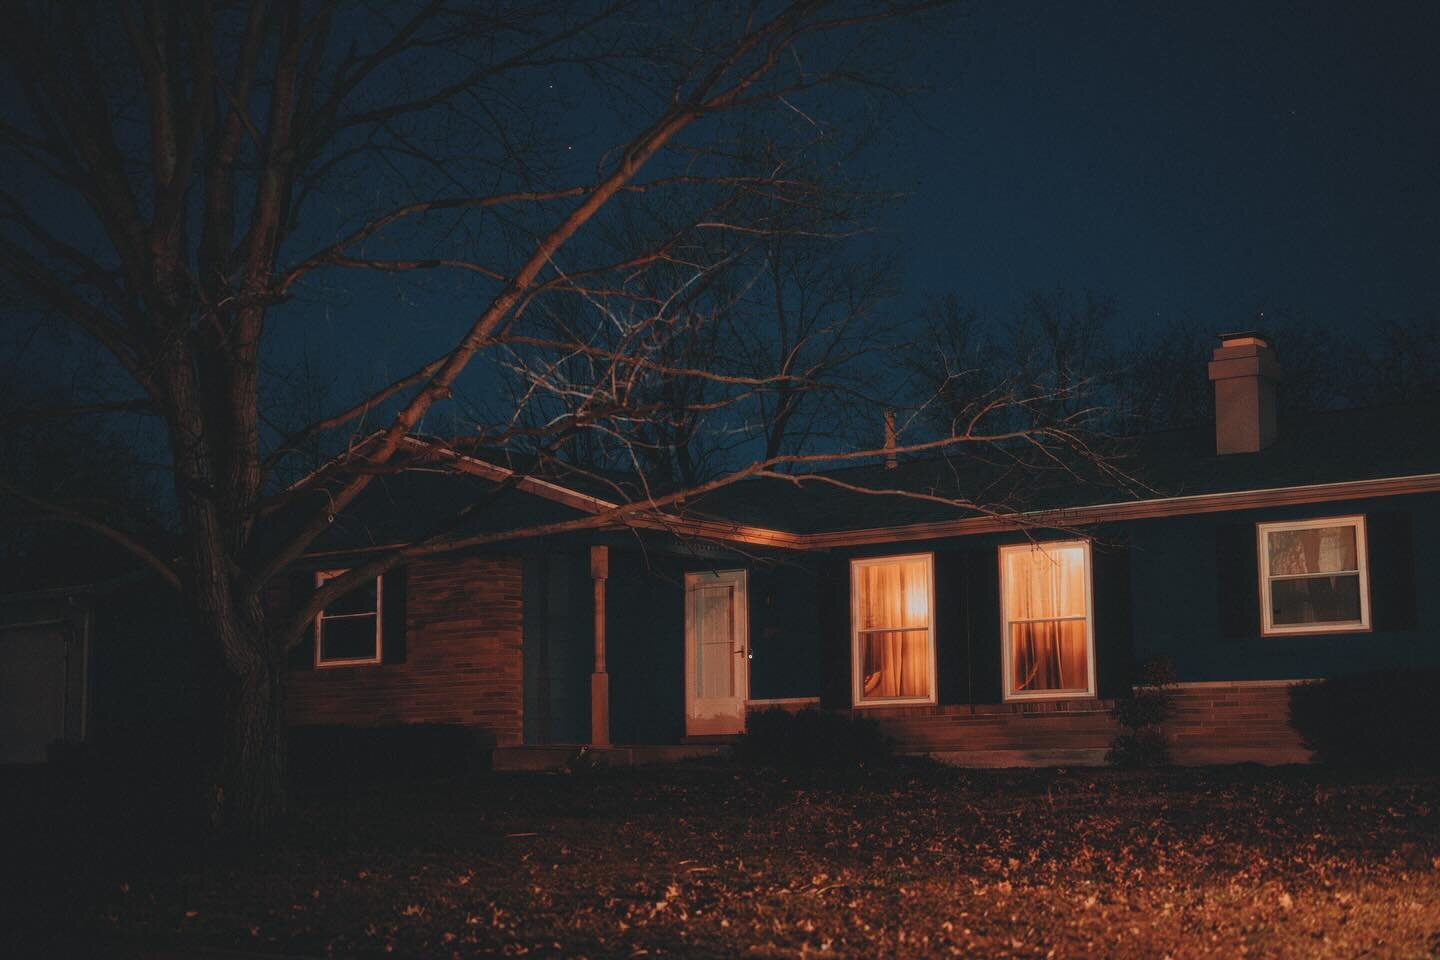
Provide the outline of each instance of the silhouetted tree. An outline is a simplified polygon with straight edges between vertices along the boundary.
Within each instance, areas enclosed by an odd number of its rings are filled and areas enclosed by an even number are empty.
[[[292,617],[273,623],[261,601],[265,588],[396,459],[406,437],[439,411],[476,357],[523,383],[520,403],[546,405],[555,415],[535,421],[514,410],[481,425],[475,443],[551,451],[580,431],[624,438],[670,403],[689,408],[693,398],[646,400],[651,385],[693,378],[755,389],[795,383],[795,374],[744,375],[675,366],[666,346],[702,333],[713,311],[667,309],[755,240],[801,230],[822,189],[796,160],[810,150],[826,91],[845,85],[879,94],[894,88],[884,25],[913,9],[902,4],[797,2],[730,7],[642,3],[252,3],[13,3],[6,8],[6,100],[20,106],[0,127],[0,154],[12,175],[0,189],[0,270],[47,312],[99,344],[132,391],[105,400],[143,407],[170,483],[173,522],[161,529],[115,511],[86,514],[7,479],[8,494],[122,541],[181,595],[196,639],[224,652],[231,736],[223,781],[224,815],[235,826],[258,830],[284,809],[283,656],[327,602],[434,544],[409,544],[329,581]],[[454,303],[469,304],[435,357],[308,426],[267,425],[267,351],[282,323],[295,323],[338,290],[337,276],[358,276],[357,289],[442,275],[456,277]],[[281,494],[275,478],[295,452],[368,421],[380,424],[376,437],[337,459],[318,484]],[[601,143],[598,132],[560,142],[546,82],[558,77],[626,132],[617,143]],[[585,303],[587,322],[561,337],[529,320],[565,298]],[[623,218],[646,216],[640,242],[615,242]],[[292,511],[283,538],[266,522],[282,504]],[[647,505],[637,504],[594,522],[625,522]],[[777,203],[795,211],[783,225],[764,219]]]

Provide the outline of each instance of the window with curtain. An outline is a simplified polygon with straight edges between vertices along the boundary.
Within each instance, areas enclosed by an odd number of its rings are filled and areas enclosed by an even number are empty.
[[[933,558],[931,554],[852,560],[852,606],[855,700],[857,704],[911,701],[934,702],[933,587]]]
[[[1006,699],[1095,695],[1090,587],[1090,545],[1086,540],[1004,546],[1000,550],[1003,621],[1003,654]]]
[[[365,584],[329,603],[316,619],[316,666],[332,666],[381,663],[381,578],[377,577],[373,582]],[[316,587],[343,574],[345,570],[317,572]]]
[[[1364,517],[1356,516],[1297,522],[1259,524],[1261,585],[1264,632],[1270,634],[1316,633],[1369,629],[1369,611]]]

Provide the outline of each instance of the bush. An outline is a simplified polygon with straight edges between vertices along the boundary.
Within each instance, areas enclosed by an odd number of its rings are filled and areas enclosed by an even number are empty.
[[[483,734],[459,724],[400,724],[369,728],[333,726],[302,726],[291,729],[289,767],[296,782],[309,786],[347,785],[415,779],[453,779],[473,774],[483,766],[490,744],[483,742]]]
[[[1320,762],[1361,767],[1440,766],[1440,724],[1435,719],[1432,701],[1440,675],[1440,670],[1370,672],[1293,686],[1290,695],[1290,722]]]
[[[1111,765],[1131,768],[1160,766],[1170,762],[1169,742],[1162,726],[1173,710],[1174,669],[1168,658],[1156,658],[1144,662],[1138,670],[1132,695],[1117,702],[1111,714],[1123,729],[1113,740],[1105,761]]]
[[[872,768],[885,765],[893,759],[893,742],[883,734],[874,718],[811,709],[797,711],[772,708],[748,716],[747,727],[738,744],[737,755],[742,761],[756,766],[788,769],[811,768]]]

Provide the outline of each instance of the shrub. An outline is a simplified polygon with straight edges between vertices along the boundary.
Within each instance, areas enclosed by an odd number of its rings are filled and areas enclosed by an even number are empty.
[[[780,768],[872,768],[884,765],[893,759],[893,742],[885,736],[873,718],[813,709],[796,711],[772,708],[748,716],[747,729],[737,746],[737,754],[742,761],[756,766]]]
[[[1293,686],[1290,695],[1290,722],[1320,762],[1363,767],[1440,766],[1440,724],[1435,720],[1432,701],[1440,670],[1432,670],[1370,672]]]
[[[1111,714],[1123,729],[1112,741],[1106,760],[1110,765],[1133,768],[1164,765],[1170,761],[1169,741],[1162,726],[1173,710],[1174,669],[1168,658],[1156,658],[1141,663],[1131,696],[1118,700]]]
[[[310,786],[342,786],[398,780],[462,778],[482,768],[489,744],[483,742],[483,734],[458,724],[398,724],[369,728],[330,726],[301,726],[292,728],[290,740],[290,769],[296,782]]]

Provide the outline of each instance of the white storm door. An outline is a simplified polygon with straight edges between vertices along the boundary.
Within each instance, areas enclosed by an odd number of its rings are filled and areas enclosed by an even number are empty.
[[[686,734],[691,736],[737,734],[743,731],[748,690],[748,606],[745,570],[686,574]]]

